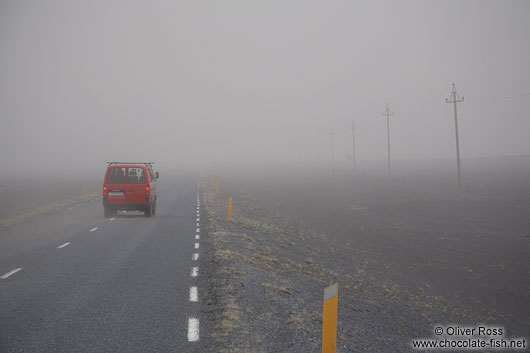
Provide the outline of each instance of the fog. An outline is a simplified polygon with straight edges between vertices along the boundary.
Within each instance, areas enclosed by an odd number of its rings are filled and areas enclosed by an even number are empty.
[[[526,1],[340,1],[328,2],[306,1],[88,1],[0,1],[0,157],[3,173],[39,169],[98,167],[111,160],[152,160],[167,166],[192,163],[267,161],[298,162],[317,159],[316,134],[319,138],[321,162],[331,159],[329,130],[333,128],[335,158],[344,160],[352,152],[350,123],[355,119],[358,160],[387,162],[386,120],[381,116],[387,102],[394,113],[390,120],[392,156],[395,160],[450,159],[455,157],[453,105],[445,102],[450,96],[453,82],[464,102],[458,104],[462,158],[530,154],[530,105],[530,3]]]

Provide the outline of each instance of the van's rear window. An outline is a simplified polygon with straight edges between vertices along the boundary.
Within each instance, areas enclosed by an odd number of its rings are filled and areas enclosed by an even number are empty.
[[[125,174],[125,168],[119,167],[112,167],[109,172],[108,181],[109,184],[125,184],[125,179],[126,181]]]
[[[144,171],[142,168],[128,168],[128,184],[144,184],[146,181]]]

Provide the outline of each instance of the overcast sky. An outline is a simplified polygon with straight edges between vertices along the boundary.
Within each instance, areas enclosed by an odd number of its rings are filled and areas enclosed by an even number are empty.
[[[316,158],[316,133],[320,136],[321,157],[329,158],[329,129],[334,128],[336,157],[344,159],[351,150],[351,119],[356,119],[358,159],[386,160],[386,123],[382,115],[387,101],[395,115],[391,117],[392,154],[395,159],[454,158],[455,148],[453,106],[444,102],[450,95],[452,82],[466,101],[458,105],[462,157],[530,154],[530,1],[518,1],[118,1],[40,1],[0,0],[0,160],[17,168],[24,164],[46,165],[51,160],[96,164],[115,159],[151,160],[176,162],[191,160],[304,160],[309,146],[312,158]]]

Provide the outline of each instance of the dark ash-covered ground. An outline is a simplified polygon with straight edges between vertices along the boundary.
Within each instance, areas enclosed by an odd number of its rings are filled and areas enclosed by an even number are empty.
[[[206,251],[201,268],[208,272],[202,279],[203,305],[210,318],[207,330],[214,345],[210,350],[222,352],[320,352],[322,296],[323,288],[335,281],[339,282],[339,313],[338,352],[409,352],[412,338],[430,338],[435,325],[475,326],[482,324],[505,327],[505,337],[530,337],[530,214],[528,208],[528,175],[514,177],[522,183],[505,185],[506,179],[496,176],[489,179],[472,179],[460,193],[452,183],[435,177],[400,178],[366,177],[331,176],[267,171],[233,173],[216,170],[201,178],[203,199],[208,219],[208,233],[201,242]],[[234,198],[233,222],[226,222],[227,200]],[[215,182],[220,184],[221,195],[215,196]]]

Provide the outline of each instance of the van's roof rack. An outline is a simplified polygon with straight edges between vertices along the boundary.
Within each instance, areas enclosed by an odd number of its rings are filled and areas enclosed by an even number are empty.
[[[156,162],[127,162],[115,161],[111,161],[113,162],[108,162],[106,163],[110,165],[117,164],[140,164],[151,165],[155,163]]]

